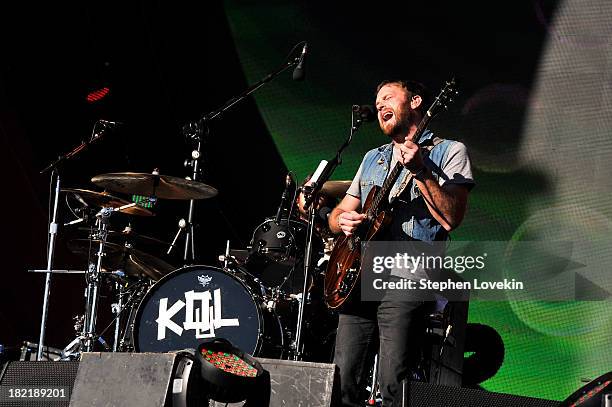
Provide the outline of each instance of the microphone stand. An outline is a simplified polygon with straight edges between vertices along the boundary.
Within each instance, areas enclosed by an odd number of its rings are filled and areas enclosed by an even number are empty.
[[[55,176],[55,187],[54,192],[49,198],[49,203],[53,198],[53,209],[51,217],[49,221],[48,233],[49,235],[47,251],[47,263],[45,285],[43,296],[43,302],[37,357],[38,362],[42,359],[46,329],[46,323],[48,316],[48,311],[51,283],[51,276],[54,271],[53,266],[58,228],[57,220],[59,196],[61,189],[61,178],[59,169],[61,164],[65,161],[74,157],[104,135],[105,127],[96,132],[96,127],[100,124],[104,125],[104,121],[99,120],[93,125],[92,134],[89,141],[84,141],[69,152],[59,157],[39,172],[43,174],[51,169],[51,184]]]
[[[302,343],[302,335],[304,310],[308,287],[308,278],[311,274],[311,267],[313,244],[314,226],[316,214],[316,210],[314,202],[318,201],[318,196],[324,184],[331,176],[337,167],[342,161],[341,157],[342,153],[351,142],[354,135],[363,123],[363,118],[357,110],[353,109],[351,129],[348,137],[340,147],[337,152],[335,157],[325,165],[318,179],[314,180],[310,186],[304,186],[303,191],[305,195],[305,201],[304,208],[308,210],[309,216],[305,250],[304,265],[304,282],[298,312],[295,341],[292,345],[294,353],[293,357],[296,361],[301,360],[303,354]]]
[[[275,70],[267,75],[262,79],[249,87],[237,96],[233,97],[220,107],[204,115],[198,121],[190,122],[183,126],[182,131],[186,138],[194,142],[195,146],[190,158],[185,161],[185,166],[193,168],[192,180],[195,181],[199,173],[199,163],[201,155],[202,136],[211,134],[207,123],[221,117],[224,113],[288,69],[298,65],[303,58],[302,56],[298,56],[290,59]],[[191,199],[189,207],[188,218],[186,222],[183,218],[179,220],[179,228],[166,254],[171,253],[182,230],[185,230],[186,235],[184,253],[184,260],[187,264],[187,260],[195,261],[196,257],[195,253],[193,216],[195,207],[195,200]],[[305,43],[303,42],[296,44],[294,49]]]

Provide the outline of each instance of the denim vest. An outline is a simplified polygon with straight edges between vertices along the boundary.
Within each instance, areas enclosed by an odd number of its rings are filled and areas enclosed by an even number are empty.
[[[410,180],[408,184],[402,185],[409,175],[409,171],[403,168],[389,195],[393,213],[389,232],[391,240],[416,240],[425,241],[444,240],[448,239],[448,233],[430,213],[414,179]],[[390,143],[368,151],[364,156],[360,181],[360,199],[363,204],[374,185],[381,186],[390,170],[390,165],[392,157],[393,145]],[[419,141],[420,146],[430,146],[423,150],[424,163],[431,171],[437,181],[440,176],[444,176],[440,168],[445,161],[450,147],[455,141],[437,139],[434,146],[434,133],[425,129]]]

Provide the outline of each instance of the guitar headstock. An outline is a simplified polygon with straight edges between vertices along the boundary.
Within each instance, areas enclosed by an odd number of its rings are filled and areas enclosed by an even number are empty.
[[[427,116],[432,117],[436,115],[443,110],[447,110],[449,105],[453,102],[455,96],[458,95],[457,84],[454,77],[448,81],[446,81],[444,86],[427,111]]]

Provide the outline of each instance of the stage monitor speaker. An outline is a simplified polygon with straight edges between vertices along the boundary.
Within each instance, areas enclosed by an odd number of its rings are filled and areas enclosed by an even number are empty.
[[[0,366],[0,407],[47,407],[51,405],[57,407],[68,407],[76,376],[79,362],[73,361],[12,361]]]
[[[207,401],[198,390],[201,386],[199,369],[192,369],[193,360],[182,353],[83,353],[79,366],[69,407],[98,407],[103,406],[124,407],[150,407],[206,405]]]
[[[269,407],[292,406],[313,406],[322,407],[339,405],[339,386],[336,380],[336,366],[332,364],[257,358],[270,377],[270,388],[263,388],[259,390],[270,392]],[[226,407],[225,403],[214,402],[210,405],[217,407]],[[244,406],[244,402],[227,404],[234,407]],[[268,407],[264,406],[257,405],[257,407]],[[249,402],[249,407],[253,406]]]
[[[450,406],[457,407],[558,407],[561,402],[542,399],[490,392],[481,390],[454,387],[418,382],[410,382],[410,392],[405,391],[404,405],[412,407],[446,407]]]

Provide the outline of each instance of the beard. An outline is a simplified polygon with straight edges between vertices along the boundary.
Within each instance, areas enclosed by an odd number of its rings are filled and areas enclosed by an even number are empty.
[[[394,112],[393,124],[389,126],[386,122],[379,125],[383,133],[388,137],[393,138],[399,135],[406,135],[410,128],[413,123],[414,116],[412,110],[408,107],[402,107],[402,108]]]

